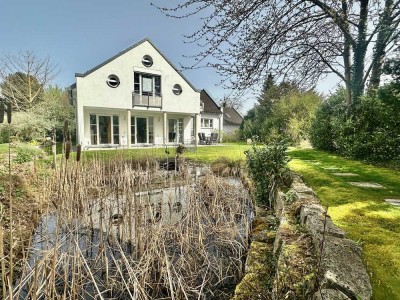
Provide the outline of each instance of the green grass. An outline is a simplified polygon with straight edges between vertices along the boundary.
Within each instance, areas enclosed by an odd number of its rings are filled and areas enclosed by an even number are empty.
[[[8,153],[8,144],[0,144],[0,155],[2,155]]]
[[[384,202],[384,198],[393,198],[400,199],[400,172],[390,169],[373,166],[349,160],[316,150],[295,149],[288,152],[292,159],[289,165],[292,170],[302,175],[305,181],[315,190],[323,205],[329,206],[329,213],[336,224],[347,232],[349,237],[363,245],[363,258],[367,267],[373,288],[373,299],[377,300],[384,299],[400,299],[400,209],[389,205]],[[358,188],[347,183],[351,181],[364,181],[382,184],[385,189]],[[335,172],[348,172],[360,174],[356,177],[339,177],[331,174]],[[328,167],[339,168],[335,171],[324,169]]]
[[[244,151],[251,147],[244,143],[224,143],[216,146],[212,146],[188,147],[183,156],[186,159],[201,163],[211,163],[222,157],[225,157],[231,160],[244,160],[245,158]],[[91,159],[95,158],[106,159],[121,157],[132,159],[150,157],[158,159],[175,158],[175,147],[169,146],[166,148],[163,147],[159,148],[152,147],[136,149],[118,149],[96,150],[84,151],[82,157],[85,159]],[[8,152],[8,144],[0,144],[0,155],[4,154]],[[58,157],[61,157],[62,147],[61,143],[57,143],[57,151]],[[51,155],[51,146],[48,146],[43,149],[47,155]],[[166,149],[170,153],[166,154]]]
[[[225,144],[221,144],[217,146],[207,146],[197,147],[197,151],[189,151],[185,152],[184,157],[191,160],[198,162],[205,163],[211,163],[222,157],[227,158],[231,160],[245,160],[244,151],[250,148],[247,144],[241,143],[227,143]]]
[[[211,163],[222,157],[225,157],[231,160],[244,160],[245,158],[244,151],[248,149],[248,145],[241,143],[228,143],[226,144],[221,144],[217,146],[203,146],[195,148],[194,147],[190,147],[184,152],[183,157],[189,160],[201,163]],[[160,159],[173,158],[175,157],[175,147],[160,148],[156,148],[148,147],[150,148],[132,149],[114,149],[90,151],[84,151],[83,155],[84,159],[91,159],[96,158],[107,159],[121,157],[129,159],[133,159],[149,157]],[[166,149],[170,153],[166,154]]]

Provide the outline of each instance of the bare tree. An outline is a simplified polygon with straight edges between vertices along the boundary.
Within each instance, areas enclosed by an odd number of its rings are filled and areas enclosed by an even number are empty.
[[[195,43],[202,49],[193,57],[194,63],[187,68],[213,66],[225,79],[225,83],[231,88],[241,90],[246,89],[262,82],[268,72],[278,79],[289,80],[305,87],[314,86],[319,79],[330,73],[336,74],[346,85],[348,106],[356,102],[363,93],[367,84],[372,89],[379,86],[384,58],[399,39],[400,0],[297,0],[182,0],[178,6],[172,7],[156,4],[162,0],[154,0],[152,4],[169,16],[180,18],[195,16],[202,16],[203,24],[195,33],[185,36],[186,42]]]
[[[226,106],[234,108],[236,110],[241,110],[243,107],[243,99],[240,97],[236,97],[225,95],[219,102],[221,107],[222,106],[224,107]]]
[[[42,94],[45,86],[57,75],[56,66],[52,64],[49,57],[41,58],[37,56],[31,51],[25,51],[23,52],[19,52],[18,55],[7,55],[0,60],[0,85],[2,95],[12,102],[14,108],[19,111],[29,109],[40,100]]]

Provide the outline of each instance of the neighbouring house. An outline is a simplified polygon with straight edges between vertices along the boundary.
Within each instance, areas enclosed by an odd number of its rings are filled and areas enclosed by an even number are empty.
[[[223,108],[223,124],[224,132],[226,133],[230,133],[234,131],[239,129],[243,121],[243,117],[241,115],[235,108],[231,107],[225,105]]]
[[[201,111],[204,107],[200,99],[200,90],[196,89],[189,81],[147,37],[83,74],[75,73],[76,81],[69,89],[71,101],[76,109],[77,142],[86,148],[95,147],[128,147],[154,145],[196,144],[199,140],[198,133],[210,126],[205,116],[202,124]],[[217,128],[222,130],[222,123]],[[212,120],[212,127],[216,126]]]
[[[204,132],[206,137],[210,137],[211,133],[218,134],[218,139],[220,142],[222,138],[223,122],[223,111],[222,107],[218,106],[215,101],[210,94],[210,93],[203,89],[200,94],[201,106],[201,119],[199,132]]]

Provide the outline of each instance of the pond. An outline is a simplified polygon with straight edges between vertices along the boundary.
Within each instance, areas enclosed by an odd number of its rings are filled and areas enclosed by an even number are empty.
[[[150,183],[168,174],[161,170],[131,170],[122,163],[115,167],[111,173],[106,171],[97,163],[77,171],[74,166],[60,171],[66,176],[62,184],[57,180],[49,186],[47,196],[57,203],[57,209],[44,216],[34,235],[22,278],[18,281],[14,293],[16,299],[27,299],[35,294],[37,299],[55,299],[63,296],[68,299],[163,299],[167,298],[184,299],[229,299],[236,284],[243,275],[244,260],[247,252],[253,209],[249,194],[238,178],[220,178],[195,168],[188,172],[188,167],[181,173],[174,170],[171,181],[179,184],[161,188],[153,188]]]

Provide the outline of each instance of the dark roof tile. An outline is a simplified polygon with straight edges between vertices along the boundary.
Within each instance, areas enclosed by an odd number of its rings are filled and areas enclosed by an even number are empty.
[[[221,113],[220,107],[219,107],[207,91],[203,89],[202,91],[201,89],[200,98],[201,100],[204,104],[204,113]]]
[[[231,125],[239,125],[243,122],[243,118],[235,109],[231,107],[225,106],[224,109],[224,117],[223,115],[224,124]]]

